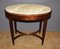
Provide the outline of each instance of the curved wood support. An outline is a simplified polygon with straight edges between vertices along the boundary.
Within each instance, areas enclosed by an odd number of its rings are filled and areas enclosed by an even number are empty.
[[[28,34],[22,33],[24,34],[19,35],[14,38],[14,40],[19,37],[27,35],[29,35],[37,37],[42,40],[42,39],[43,38],[38,35],[34,34]]]

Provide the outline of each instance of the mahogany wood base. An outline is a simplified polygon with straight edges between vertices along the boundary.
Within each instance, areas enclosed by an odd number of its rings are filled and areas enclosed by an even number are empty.
[[[14,40],[19,37],[27,35],[30,35],[35,36],[42,40],[42,44],[43,46],[45,36],[47,23],[47,20],[41,21],[40,20],[39,30],[35,32],[28,34],[21,32],[17,30],[17,26],[16,22],[18,21],[9,20],[10,28],[12,41],[13,45],[15,44]],[[40,35],[42,24],[43,21],[43,26],[42,33],[42,37],[41,37],[35,33],[38,33],[38,31]],[[15,34],[20,33],[18,36],[14,37],[14,32]],[[14,23],[14,28],[13,25],[13,21]],[[15,32],[14,30],[15,28]]]

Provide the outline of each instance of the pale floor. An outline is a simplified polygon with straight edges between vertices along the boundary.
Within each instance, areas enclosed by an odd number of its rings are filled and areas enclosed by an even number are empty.
[[[13,45],[11,40],[10,33],[8,32],[1,32],[0,30],[0,49],[60,49],[60,33],[58,32],[47,32],[46,35],[44,45],[41,45],[41,40],[38,38],[34,36],[24,36],[20,37],[15,40],[15,45]]]

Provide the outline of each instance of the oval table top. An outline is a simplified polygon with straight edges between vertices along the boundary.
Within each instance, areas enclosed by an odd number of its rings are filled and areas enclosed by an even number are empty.
[[[48,16],[49,16],[49,15],[45,13],[50,13],[51,12],[51,8],[47,6],[36,4],[17,4],[15,5],[11,5],[6,7],[5,10],[7,13],[10,13],[14,15],[15,16],[15,18],[15,19],[18,18],[16,19],[20,18],[20,20],[22,16],[25,15],[25,17],[23,17],[27,20],[31,20],[29,19],[33,20],[31,19],[37,19],[37,17],[35,18],[33,18],[37,15]],[[19,14],[20,16],[21,17],[17,17]],[[16,17],[15,15],[14,14],[16,14]],[[30,17],[26,17],[29,16],[30,16]],[[46,15],[44,15],[44,14],[45,14]],[[12,16],[11,15],[11,17],[12,17]],[[32,16],[33,17],[31,17],[31,16]],[[39,18],[40,17],[38,17],[38,18]]]
[[[34,14],[42,14],[47,13],[51,11],[51,8],[47,6],[35,4],[17,4],[15,5],[11,5],[6,7],[5,10],[8,12],[18,14],[25,14],[29,15]]]

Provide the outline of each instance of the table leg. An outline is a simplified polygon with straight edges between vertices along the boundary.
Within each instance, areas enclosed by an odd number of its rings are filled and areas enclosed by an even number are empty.
[[[15,31],[16,34],[17,32],[17,25],[16,21],[14,21]]]
[[[39,21],[39,35],[41,32],[42,24],[42,20],[40,23]]]
[[[42,36],[42,45],[43,45],[46,32],[47,22],[47,20],[44,20],[43,25]]]
[[[13,21],[11,20],[9,20],[9,22],[11,34],[12,42],[14,46],[14,34],[13,25]]]

